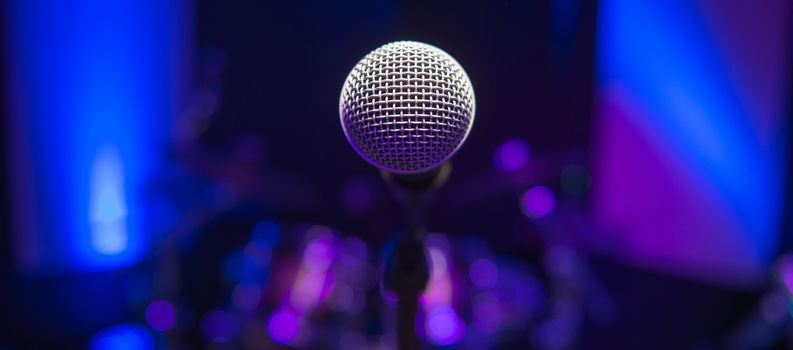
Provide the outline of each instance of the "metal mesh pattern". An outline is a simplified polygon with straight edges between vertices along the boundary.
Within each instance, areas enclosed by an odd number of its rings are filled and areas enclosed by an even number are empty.
[[[448,54],[433,46],[417,42],[402,41],[387,44],[371,52],[356,65],[347,78],[340,99],[340,114],[341,122],[348,139],[362,156],[374,165],[387,170],[398,172],[418,172],[435,167],[450,157],[465,139],[473,122],[475,100],[470,81],[462,67]]]

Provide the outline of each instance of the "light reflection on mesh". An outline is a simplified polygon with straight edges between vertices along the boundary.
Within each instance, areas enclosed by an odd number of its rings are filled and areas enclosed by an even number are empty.
[[[434,46],[416,42],[403,41],[384,45],[370,53],[355,66],[346,80],[340,99],[340,117],[347,137],[360,154],[373,164],[384,169],[399,172],[417,172],[435,167],[450,157],[462,143],[469,131],[474,118],[474,93],[470,82],[464,70],[452,57]]]

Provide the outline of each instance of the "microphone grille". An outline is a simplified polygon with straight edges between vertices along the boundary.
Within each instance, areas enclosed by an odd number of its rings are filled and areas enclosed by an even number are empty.
[[[403,173],[419,172],[438,166],[453,155],[468,135],[474,118],[475,99],[473,89],[466,73],[456,60],[442,50],[427,44],[409,41],[401,41],[384,45],[368,54],[355,66],[346,79],[340,98],[340,118],[346,136],[356,150],[370,163],[385,170]]]

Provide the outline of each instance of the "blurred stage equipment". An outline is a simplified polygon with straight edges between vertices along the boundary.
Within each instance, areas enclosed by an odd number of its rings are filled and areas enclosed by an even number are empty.
[[[474,92],[467,74],[454,58],[434,46],[412,41],[403,41],[387,44],[371,52],[355,66],[345,81],[340,98],[340,119],[345,134],[356,151],[369,162],[382,170],[383,177],[388,181],[405,209],[406,218],[404,231],[385,277],[387,287],[396,291],[398,298],[397,308],[399,349],[418,349],[418,341],[415,331],[415,322],[418,306],[418,297],[427,284],[428,270],[424,244],[425,229],[419,214],[429,192],[443,184],[450,173],[451,166],[446,162],[460,147],[470,131],[474,117]]]

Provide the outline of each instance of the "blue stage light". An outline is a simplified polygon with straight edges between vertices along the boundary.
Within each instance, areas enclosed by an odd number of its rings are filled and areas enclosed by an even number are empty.
[[[154,340],[153,336],[147,329],[140,325],[134,324],[122,324],[103,330],[92,337],[90,341],[90,350],[154,350]]]
[[[117,1],[83,0],[76,1],[58,0],[40,1],[12,0],[7,3],[5,21],[9,116],[7,146],[11,151],[7,167],[11,175],[16,263],[24,269],[35,271],[70,270],[98,270],[126,266],[145,256],[148,244],[146,187],[167,154],[169,128],[177,108],[185,56],[187,0],[123,0]]]

